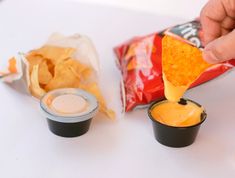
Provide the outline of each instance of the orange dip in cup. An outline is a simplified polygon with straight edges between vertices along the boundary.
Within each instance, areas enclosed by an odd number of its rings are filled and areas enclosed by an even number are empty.
[[[183,99],[184,103],[167,101],[167,100],[161,102],[155,105],[151,111],[151,114],[154,119],[166,125],[180,127],[185,127],[195,125],[201,121],[201,114],[203,113],[204,109],[193,102],[192,102],[188,100],[187,101]]]

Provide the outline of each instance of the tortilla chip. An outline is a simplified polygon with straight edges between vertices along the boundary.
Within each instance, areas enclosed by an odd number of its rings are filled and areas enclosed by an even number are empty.
[[[163,72],[166,78],[169,82],[175,86],[188,86],[192,84],[205,70],[211,66],[213,65],[211,64],[207,64],[202,57],[202,52],[197,48],[179,40],[167,35],[163,37],[162,44],[162,60]]]

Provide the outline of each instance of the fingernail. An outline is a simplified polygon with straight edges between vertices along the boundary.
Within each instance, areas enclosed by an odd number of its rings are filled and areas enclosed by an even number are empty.
[[[211,64],[216,63],[220,62],[220,59],[216,57],[216,55],[210,50],[204,50],[202,55],[203,55],[204,60],[205,60],[209,63],[213,63]]]

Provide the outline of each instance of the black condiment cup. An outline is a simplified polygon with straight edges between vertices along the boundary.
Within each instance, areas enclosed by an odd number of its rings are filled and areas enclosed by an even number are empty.
[[[201,114],[201,118],[200,122],[194,125],[188,126],[178,127],[174,126],[166,125],[158,121],[157,118],[154,118],[151,113],[154,107],[168,100],[160,100],[162,101],[157,101],[150,105],[149,109],[148,110],[148,115],[152,122],[153,129],[155,138],[158,142],[166,146],[173,147],[184,147],[192,144],[195,140],[197,136],[199,129],[201,125],[205,120],[207,116],[207,115],[204,109],[202,113]],[[199,107],[203,107],[202,106],[194,101],[187,99],[181,99],[179,103],[179,104],[186,105],[187,101],[191,102],[195,104]]]
[[[57,89],[49,92],[45,94],[42,98],[40,102],[40,106],[42,111],[44,115],[47,119],[47,121],[50,131],[59,136],[66,137],[73,137],[80,136],[84,134],[89,130],[92,119],[96,114],[98,110],[98,102],[96,98],[91,94],[85,91],[80,89],[69,88],[65,88],[63,89]],[[87,103],[89,104],[87,109],[83,112],[78,114],[62,114],[57,112],[48,106],[47,101],[47,100],[51,100],[56,97],[61,95],[65,95],[66,94],[71,94],[78,95],[86,100]]]

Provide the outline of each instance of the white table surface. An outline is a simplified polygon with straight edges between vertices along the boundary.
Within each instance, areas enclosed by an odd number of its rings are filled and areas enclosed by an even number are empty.
[[[108,6],[104,6],[105,0],[100,0],[101,5],[95,4],[89,0],[89,5],[75,1],[51,0],[44,1],[34,0],[6,0],[0,3],[0,67],[4,65],[9,57],[19,51],[26,51],[41,46],[52,32],[58,31],[68,35],[77,32],[89,35],[97,48],[100,58],[102,71],[101,76],[101,84],[106,98],[117,113],[117,121],[111,121],[99,115],[93,121],[89,132],[83,136],[75,138],[64,138],[53,135],[49,130],[45,118],[40,115],[38,103],[26,94],[16,91],[19,86],[10,87],[4,83],[0,83],[0,170],[0,178],[130,178],[173,178],[231,178],[235,177],[235,71],[213,81],[189,91],[186,96],[201,103],[207,110],[208,118],[201,128],[196,141],[193,145],[183,148],[169,148],[158,143],[153,136],[151,122],[147,119],[146,110],[139,110],[124,115],[120,113],[121,107],[119,92],[119,73],[115,65],[115,57],[111,48],[135,35],[141,35],[160,30],[167,26],[190,20],[198,14],[204,1],[183,1],[158,0],[154,7],[149,8],[140,6],[148,1],[137,0],[140,5],[137,9],[133,2],[122,8],[125,4],[115,3],[109,2]],[[165,4],[171,4],[168,14]],[[149,1],[151,6],[155,5],[153,1]]]

